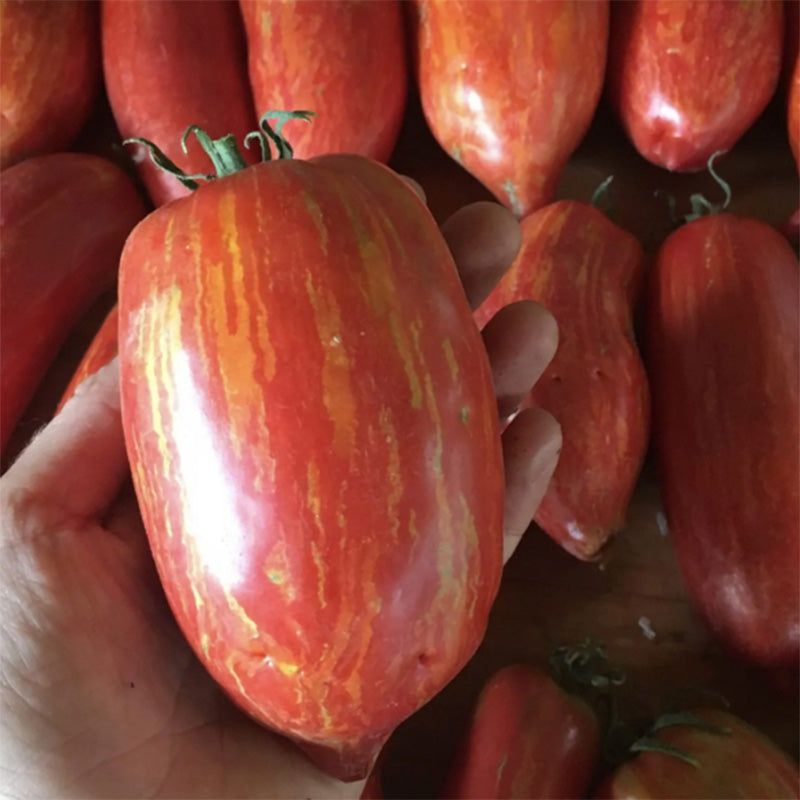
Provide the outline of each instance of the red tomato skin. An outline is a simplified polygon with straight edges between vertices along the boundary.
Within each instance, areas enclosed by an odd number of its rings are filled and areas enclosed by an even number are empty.
[[[128,176],[109,161],[87,154],[51,154],[31,158],[0,172],[0,359],[2,366],[0,373],[0,447],[4,447],[18,419],[73,326],[103,292],[113,287],[125,238],[146,212],[141,198]]]
[[[800,367],[798,258],[779,232],[759,221],[720,214],[701,218],[671,233],[660,249],[651,275],[647,305],[648,365],[654,401],[653,429],[662,498],[678,562],[689,596],[721,640],[747,658],[768,667],[797,669],[800,628],[800,512],[798,464],[798,371]]]
[[[470,726],[448,778],[442,796],[453,800],[552,797],[577,799],[586,797],[599,754],[599,726],[594,712],[580,699],[565,692],[545,673],[531,666],[519,664],[503,668],[492,676],[479,695]]]
[[[521,220],[522,245],[513,265],[474,316],[481,327],[506,303],[524,299],[535,299],[551,311],[560,327],[557,353],[523,405],[544,407],[559,420],[563,433],[563,446],[553,478],[535,516],[536,522],[567,551],[583,560],[593,559],[613,532],[624,527],[627,509],[643,463],[649,436],[650,398],[645,368],[635,342],[632,317],[634,304],[643,280],[643,251],[638,241],[591,205],[565,199],[546,206]]]
[[[751,798],[755,800],[787,800],[800,797],[800,786],[797,765],[762,733],[729,712],[710,708],[692,710],[695,714],[711,725],[727,729],[729,734],[719,734],[685,726],[667,727],[658,732],[659,739],[686,752],[700,763],[696,767],[674,756],[644,751],[619,767],[605,779],[593,797],[607,800],[730,800],[734,798]]]
[[[398,0],[352,0],[342,3],[319,0],[246,0],[240,3],[248,41],[249,76],[257,110],[262,113],[270,109],[302,109],[317,113],[311,124],[300,120],[287,121],[285,131],[297,157],[307,158],[328,153],[355,153],[383,162],[388,161],[400,131],[407,93],[407,70],[402,9]]]
[[[668,170],[689,172],[704,169],[714,152],[730,150],[765,108],[775,91],[780,73],[783,42],[783,4],[766,0],[748,0],[736,3],[721,3],[714,0],[619,0],[612,4],[608,78],[609,93],[631,142],[645,159]]]
[[[111,362],[118,352],[117,342],[118,310],[116,304],[109,312],[95,335],[77,366],[69,383],[63,393],[56,410],[56,415],[74,394],[78,386],[86,379]]]
[[[788,136],[793,155],[799,172],[800,172],[800,57],[796,57],[789,88],[788,100],[787,121]]]
[[[100,74],[100,57],[97,39],[95,9],[92,4],[81,0],[38,0],[34,2],[3,0],[0,4],[0,91],[3,112],[0,118],[0,170],[26,158],[67,148],[75,139],[88,118],[99,86]]]
[[[208,172],[208,158],[198,144],[190,137],[188,155],[181,150],[181,139],[188,126],[199,125],[214,139],[232,133],[240,144],[246,134],[258,126],[247,79],[245,41],[236,3],[220,0],[101,0],[101,19],[104,76],[109,102],[122,138],[141,137],[156,143],[170,159],[189,174]],[[134,155],[140,175],[153,202],[158,206],[189,193],[188,189],[154,165],[142,146],[128,145]],[[257,154],[245,150],[247,160],[257,160]]]
[[[481,641],[501,572],[503,476],[496,409],[488,361],[449,252],[425,206],[398,176],[383,166],[358,156],[324,156],[307,163],[293,159],[262,164],[201,187],[191,196],[157,210],[133,231],[122,256],[119,293],[119,336],[123,423],[135,486],[159,573],[177,619],[208,670],[242,708],[263,723],[299,741],[321,767],[344,779],[364,777],[391,730],[454,677]]]
[[[524,216],[551,201],[563,166],[588,130],[601,93],[606,59],[609,7],[606,1],[522,3],[511,0],[417,0],[416,63],[422,105],[429,127],[443,148],[518,216]],[[580,57],[576,57],[575,41],[580,42]]]

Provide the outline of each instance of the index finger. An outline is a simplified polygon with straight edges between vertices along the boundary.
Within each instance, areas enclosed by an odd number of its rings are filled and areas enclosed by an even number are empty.
[[[521,230],[518,220],[509,210],[497,203],[486,201],[480,201],[465,206],[457,211],[441,225],[441,231],[450,248],[459,272],[468,299],[473,310],[483,302],[511,265],[521,247]]]

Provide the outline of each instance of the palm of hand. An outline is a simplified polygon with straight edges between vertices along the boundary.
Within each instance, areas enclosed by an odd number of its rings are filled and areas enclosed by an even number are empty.
[[[238,797],[269,793],[271,785],[290,787],[293,773],[303,773],[302,792],[309,788],[308,764],[290,745],[238,712],[204,671],[180,633],[166,606],[133,499],[129,494],[117,504],[105,527],[82,519],[52,501],[30,497],[36,512],[27,518],[25,546],[8,545],[3,559],[20,590],[14,595],[17,608],[3,609],[5,620],[15,620],[6,630],[15,643],[24,642],[15,663],[2,665],[14,692],[13,696],[25,724],[16,731],[39,751],[51,754],[34,767],[47,769],[59,796]],[[346,788],[351,796],[358,796],[359,783],[346,787],[318,774],[319,790],[330,797]]]

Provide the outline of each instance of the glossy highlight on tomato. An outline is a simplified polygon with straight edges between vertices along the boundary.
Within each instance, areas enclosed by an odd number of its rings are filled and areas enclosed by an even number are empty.
[[[678,171],[703,170],[712,154],[732,148],[765,108],[776,89],[780,72],[783,43],[783,4],[769,0],[744,0],[740,2],[718,2],[714,0],[615,0],[612,5],[608,74],[608,91],[630,140],[642,156],[659,166]]]
[[[177,619],[208,671],[247,713],[301,744],[321,766],[343,779],[363,778],[390,732],[450,680],[478,647],[499,584],[502,552],[503,471],[495,401],[487,358],[450,254],[429,211],[405,182],[387,168],[361,156],[339,156],[266,162],[202,186],[191,196],[156,210],[130,235],[120,264],[119,339],[123,422],[134,482],[161,580]]]

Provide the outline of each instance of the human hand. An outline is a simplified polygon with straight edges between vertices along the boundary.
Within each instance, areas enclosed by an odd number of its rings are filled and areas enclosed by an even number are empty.
[[[113,362],[83,384],[76,395],[30,445],[0,481],[0,561],[3,570],[0,594],[0,791],[6,797],[358,797],[364,782],[344,784],[320,772],[292,744],[249,719],[232,705],[198,662],[174,621],[160,587],[132,489],[121,426],[117,364]],[[542,307],[525,301],[502,310],[484,331],[501,417],[513,411],[555,353],[557,335],[554,320]],[[552,474],[561,442],[558,425],[544,410],[526,409],[505,429],[503,446],[506,472],[505,557],[509,557],[529,523]],[[511,214],[496,204],[478,203],[460,210],[441,227],[454,255],[471,306],[476,307],[510,264],[520,245],[519,225]]]

